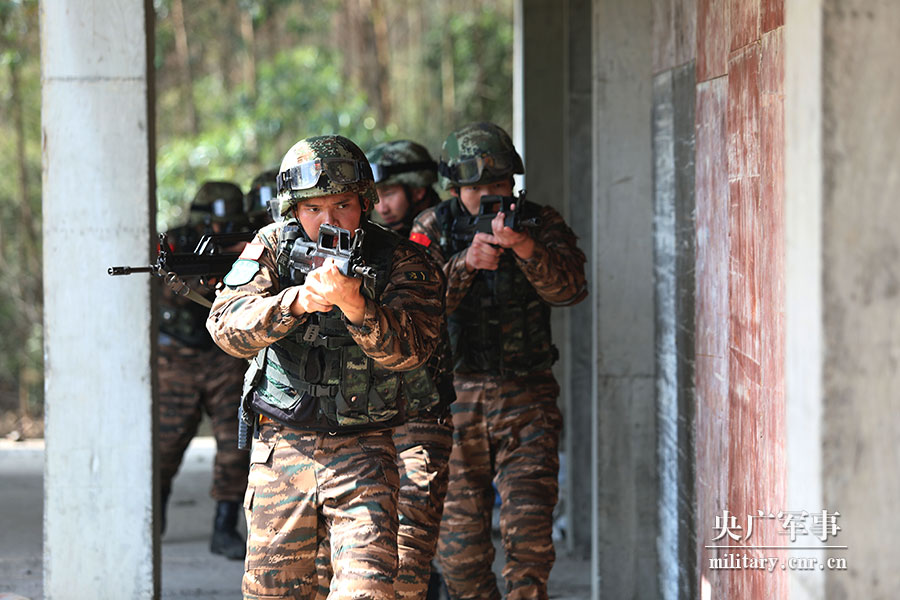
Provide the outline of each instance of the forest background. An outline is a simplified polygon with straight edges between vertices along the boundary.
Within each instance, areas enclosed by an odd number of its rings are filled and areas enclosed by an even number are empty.
[[[158,230],[163,231],[185,220],[187,206],[202,180],[232,180],[246,191],[253,176],[276,166],[295,141],[311,135],[338,133],[355,140],[364,150],[385,139],[413,139],[423,144],[437,157],[442,139],[452,130],[473,120],[491,120],[510,131],[512,120],[512,64],[513,12],[510,0],[154,0]],[[43,435],[43,384],[41,212],[41,161],[39,1],[35,0],[0,0],[0,266],[0,435],[15,439]],[[72,182],[72,196],[79,195],[78,182]]]

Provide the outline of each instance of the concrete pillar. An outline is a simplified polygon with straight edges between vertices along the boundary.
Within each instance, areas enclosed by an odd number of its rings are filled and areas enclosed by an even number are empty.
[[[565,445],[568,469],[566,484],[566,514],[568,521],[567,549],[578,557],[590,557],[592,535],[591,528],[579,525],[590,523],[594,507],[592,493],[597,456],[586,451],[596,427],[592,418],[596,410],[597,399],[593,394],[592,348],[595,335],[593,330],[585,325],[591,323],[594,303],[590,299],[566,310],[568,329],[566,384],[567,412]],[[588,256],[586,268],[590,274],[595,259],[591,254],[594,212],[592,202],[593,163],[592,146],[592,41],[591,0],[566,0],[567,50],[565,120],[565,192],[569,205],[568,222],[579,239],[579,245]]]
[[[823,506],[808,508],[840,512],[840,534],[825,543],[847,546],[848,550],[832,550],[828,556],[848,559],[848,571],[825,569],[827,598],[900,598],[900,573],[895,546],[900,530],[894,509],[900,490],[900,454],[896,451],[900,417],[900,237],[897,232],[900,221],[900,167],[900,67],[895,58],[900,52],[900,4],[892,0],[825,0],[822,4],[822,179],[812,185],[822,185],[822,297],[824,349],[822,423]]]
[[[590,246],[591,220],[590,186],[591,170],[590,121],[591,117],[590,56],[590,0],[567,0],[558,5],[538,0],[520,0],[515,7],[514,139],[525,161],[526,175],[522,179],[532,201],[552,206],[563,215],[579,237],[579,245],[587,254]],[[562,355],[554,370],[561,387],[560,400],[565,419],[562,447],[565,453],[561,508],[568,524],[565,543],[556,549],[588,556],[590,549],[590,529],[571,525],[590,520],[593,457],[583,450],[591,436],[590,367],[591,332],[586,328],[572,329],[571,322],[590,322],[590,304],[586,302],[575,307],[553,310],[552,317],[554,341]]]
[[[823,358],[822,231],[823,160],[822,151],[822,0],[791,0],[785,6],[785,314],[785,387],[787,422],[785,446],[787,467],[786,500],[788,510],[816,510],[823,506],[822,483],[822,362]],[[791,600],[819,600],[825,598],[825,573],[814,569],[810,571],[792,571],[789,575],[789,592]],[[823,553],[807,550],[794,550],[792,556],[824,558]]]
[[[696,588],[696,574],[693,565],[696,539],[694,479],[694,304],[695,282],[694,114],[695,94],[694,62],[661,71],[654,78],[653,111],[654,189],[654,248],[656,292],[656,390],[659,469],[659,509],[660,597],[669,600],[694,597]]]
[[[650,1],[593,0],[593,119],[594,201],[590,282],[594,324],[595,394],[598,403],[596,447],[596,511],[593,584],[595,598],[659,598],[657,579],[647,574],[659,572],[656,542],[659,531],[654,352],[653,207],[651,126],[652,102],[652,18]]]
[[[155,230],[152,49],[154,12],[150,0],[110,0],[77,7],[63,0],[44,0],[41,4],[42,72],[44,297],[46,440],[44,520],[44,594],[48,599],[154,598],[159,592],[159,549],[154,534],[154,441],[152,290],[148,275],[111,279],[105,271],[112,264],[147,264],[151,253],[151,231]]]

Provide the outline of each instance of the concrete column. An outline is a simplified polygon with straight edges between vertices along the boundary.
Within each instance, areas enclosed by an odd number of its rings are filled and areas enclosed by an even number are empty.
[[[150,277],[143,275],[112,279],[105,271],[112,264],[147,264],[151,253],[151,231],[155,230],[152,44],[153,9],[150,0],[109,0],[76,6],[61,0],[44,0],[41,4],[42,71],[44,296],[46,443],[44,519],[44,592],[46,598],[151,598],[159,594],[159,549],[154,534],[154,439],[152,294]]]
[[[564,1],[559,6],[539,0],[519,0],[515,7],[514,140],[524,159],[526,173],[522,181],[531,201],[552,206],[562,214],[580,237],[580,245],[587,254],[590,234],[590,129],[584,125],[590,122],[590,6],[587,0]],[[589,303],[583,303],[573,308],[555,309],[552,314],[553,339],[562,356],[553,370],[561,386],[560,402],[565,420],[562,445],[566,459],[562,474],[561,507],[567,523],[584,523],[590,518],[591,455],[582,450],[590,437],[590,331],[582,327],[576,336],[569,325],[576,314],[590,322]],[[575,528],[569,525],[565,545],[558,545],[557,549],[587,555],[590,545],[590,532],[585,528]]]
[[[656,320],[656,390],[659,469],[659,523],[660,597],[669,600],[694,597],[697,585],[694,562],[696,537],[694,479],[694,423],[695,401],[693,377],[694,373],[695,247],[694,142],[695,91],[694,62],[657,73],[654,79],[653,116],[654,186],[654,237]]]
[[[815,510],[823,506],[822,485],[822,360],[824,355],[823,338],[822,275],[822,202],[823,186],[822,125],[822,0],[791,0],[785,4],[785,273],[785,387],[787,423],[785,445],[787,469],[786,500],[788,510]],[[825,573],[815,570],[809,571],[792,571],[789,575],[789,593],[792,600],[825,599]],[[806,550],[794,550],[791,556],[824,558],[824,554]]]
[[[847,546],[847,551],[833,550],[828,556],[848,559],[848,571],[825,570],[827,598],[900,598],[900,572],[897,568],[896,540],[900,537],[900,525],[894,511],[900,491],[900,455],[897,451],[897,433],[900,428],[900,254],[900,203],[896,200],[900,194],[900,67],[895,58],[900,52],[900,4],[892,0],[825,0],[822,4],[822,147],[823,173],[822,184],[822,297],[824,348],[822,425],[823,506],[809,508],[840,512],[840,534],[825,543]]]
[[[653,164],[651,138],[652,92],[652,18],[650,1],[593,0],[593,149],[594,171],[591,296],[594,313],[596,394],[598,405],[596,447],[596,509],[593,596],[607,598],[658,598],[658,580],[648,573],[657,573],[658,500],[656,408],[655,404],[653,244]]]
[[[591,528],[580,525],[589,523],[594,509],[592,494],[596,469],[596,455],[585,452],[595,428],[592,417],[596,410],[597,401],[592,388],[592,350],[594,332],[587,324],[591,323],[594,303],[589,299],[564,311],[568,321],[566,380],[567,414],[565,444],[568,469],[566,483],[566,514],[568,522],[567,550],[584,559],[591,555]],[[589,274],[595,259],[591,254],[594,212],[592,202],[593,165],[592,146],[592,42],[591,0],[567,0],[566,5],[567,74],[565,110],[565,163],[566,167],[565,188],[569,206],[568,222],[579,239],[579,245],[588,256],[586,268]]]

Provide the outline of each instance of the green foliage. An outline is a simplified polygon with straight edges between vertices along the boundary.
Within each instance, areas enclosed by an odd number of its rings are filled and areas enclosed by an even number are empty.
[[[365,146],[376,143],[383,138],[383,133],[376,130],[375,116],[368,109],[364,95],[342,85],[334,54],[326,49],[303,47],[281,53],[272,60],[261,64],[258,73],[258,96],[252,98],[244,85],[229,94],[217,77],[207,76],[195,84],[195,96],[207,125],[198,136],[174,138],[159,149],[157,163],[158,226],[161,231],[181,223],[186,217],[185,209],[199,184],[208,179],[223,179],[233,181],[246,188],[250,180],[263,170],[279,165],[284,153],[298,140],[304,137],[328,133],[340,133]]]
[[[41,162],[40,131],[40,61],[38,33],[38,4],[36,0],[0,1],[0,117],[0,172],[6,176],[0,188],[0,274],[0,362],[0,389],[20,389],[28,410],[37,413],[42,401],[42,309],[40,214],[41,205],[40,184]],[[19,403],[17,398],[0,398],[0,407],[8,408]]]
[[[183,210],[204,179],[232,180],[246,190],[255,175],[279,164],[284,153],[300,138],[325,133],[341,133],[365,148],[389,139],[408,138],[422,142],[436,156],[445,134],[467,122],[489,119],[508,129],[512,121],[512,0],[383,0],[378,4],[355,0],[181,0],[185,21],[179,31],[174,21],[175,0],[153,0],[156,17],[155,44],[158,225],[161,231],[185,221]],[[40,406],[42,393],[41,164],[39,0],[0,0],[0,171],[5,177],[0,188],[0,381],[0,390],[23,390],[33,410]],[[388,65],[376,65],[374,18],[365,8],[378,5],[387,28]],[[176,31],[186,32],[189,54],[179,57]],[[391,99],[386,103],[378,86],[387,81]],[[196,134],[187,125],[189,112],[196,115]],[[11,399],[0,394],[0,404],[8,408]]]

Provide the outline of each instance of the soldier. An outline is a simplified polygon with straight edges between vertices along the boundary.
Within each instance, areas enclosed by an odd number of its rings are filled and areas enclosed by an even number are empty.
[[[227,355],[215,347],[204,327],[208,309],[173,293],[167,286],[162,288],[158,368],[160,391],[160,441],[161,489],[163,512],[162,526],[165,531],[167,505],[172,483],[190,441],[196,434],[204,412],[210,417],[217,446],[211,495],[217,502],[210,551],[234,559],[244,558],[245,540],[237,531],[237,522],[249,470],[248,453],[237,448],[237,412],[246,362]],[[190,252],[204,233],[225,233],[246,230],[246,218],[242,209],[243,194],[237,186],[228,182],[208,181],[201,186],[191,204],[188,224],[167,232],[173,251]],[[204,292],[211,297],[212,291],[206,288]],[[204,289],[192,284],[202,294]]]
[[[395,587],[397,600],[419,600],[424,598],[432,577],[431,562],[435,553],[448,477],[449,458],[452,441],[452,423],[448,409],[455,398],[452,380],[452,361],[448,334],[443,328],[440,344],[429,360],[427,372],[417,379],[407,378],[407,423],[396,428],[393,435],[398,454],[398,465],[400,476],[398,549],[399,567]],[[393,230],[407,237],[415,214],[440,202],[432,186],[437,180],[437,166],[423,146],[410,141],[394,141],[377,145],[367,153],[373,172],[379,201],[375,208]],[[329,549],[325,546],[319,553],[319,599],[327,597],[330,578]]]
[[[255,231],[275,221],[280,219],[279,207],[277,198],[276,183],[278,168],[264,171],[254,178],[245,197],[245,211],[249,220],[250,228]]]
[[[491,222],[492,234],[477,233],[471,238],[458,234],[462,216],[478,213],[484,195],[512,196],[514,174],[523,173],[523,164],[507,133],[492,123],[474,123],[449,135],[443,145],[439,171],[454,197],[419,215],[410,236],[424,244],[444,267],[447,278],[447,319],[454,352],[457,401],[451,406],[455,431],[450,462],[450,478],[438,546],[438,560],[453,599],[500,599],[500,593],[491,567],[494,553],[490,532],[495,483],[501,498],[500,527],[507,560],[503,571],[508,599],[547,599],[547,581],[555,556],[552,539],[552,513],[558,497],[558,441],[562,419],[556,403],[559,389],[550,369],[558,354],[551,342],[550,307],[576,304],[586,296],[583,253],[576,247],[576,237],[554,209],[525,201],[523,217],[538,221],[540,226],[517,232],[505,225],[502,211]]]
[[[284,221],[262,228],[226,277],[206,324],[216,343],[235,357],[254,358],[245,378],[245,397],[259,416],[245,504],[249,533],[242,590],[245,598],[313,598],[317,587],[315,556],[321,540],[330,539],[334,596],[393,600],[397,563],[397,510],[398,472],[391,428],[402,423],[407,376],[422,368],[436,346],[443,323],[444,277],[419,247],[368,221],[368,212],[377,201],[371,169],[362,151],[345,137],[330,135],[302,139],[287,152],[278,174],[278,194]],[[300,286],[294,282],[290,252],[295,239],[316,240],[323,223],[363,235],[362,256],[375,273],[374,283],[343,275],[332,259],[308,273]]]
[[[440,199],[432,186],[437,180],[437,164],[423,146],[408,140],[379,143],[366,154],[372,167],[379,199],[375,209],[384,225],[395,231],[404,237],[408,237],[414,217],[424,210],[439,203]]]

